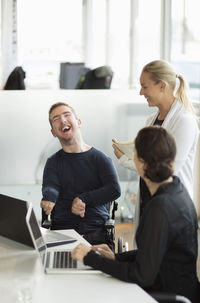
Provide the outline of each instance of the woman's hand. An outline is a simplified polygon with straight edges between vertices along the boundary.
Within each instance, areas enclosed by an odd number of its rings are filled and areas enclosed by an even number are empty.
[[[88,254],[89,251],[91,251],[91,247],[88,246],[82,243],[80,243],[80,244],[76,246],[76,247],[71,253],[72,258],[79,261],[83,261],[84,257]]]
[[[125,155],[124,154],[115,144],[115,139],[112,139],[113,143],[112,146],[114,150],[114,153],[118,159],[122,157],[121,156]]]
[[[109,246],[105,244],[100,244],[102,245],[98,245],[92,246],[92,250],[96,251],[98,253],[103,256],[107,258],[112,259],[114,260],[115,258],[115,256],[113,252],[109,247]]]

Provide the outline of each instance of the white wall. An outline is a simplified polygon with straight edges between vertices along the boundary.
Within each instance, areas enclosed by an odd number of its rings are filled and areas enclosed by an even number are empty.
[[[131,194],[137,192],[137,181],[134,173],[119,166],[113,153],[112,144],[111,139],[115,138],[122,141],[134,139],[138,130],[144,126],[146,118],[154,109],[148,108],[145,99],[136,92],[131,90],[126,91],[110,90],[31,90],[23,91],[0,91],[0,193],[9,194],[19,198],[31,200],[36,206],[38,215],[40,213],[39,204],[41,197],[41,183],[43,170],[47,157],[60,148],[58,141],[51,134],[48,119],[48,111],[51,105],[56,102],[61,101],[67,102],[76,110],[82,121],[82,132],[84,140],[89,144],[103,151],[113,159],[121,181],[122,191],[121,202],[130,206],[126,202]],[[200,201],[199,180],[199,158],[196,168],[195,197],[195,202]]]
[[[82,131],[85,141],[103,151],[113,159],[120,177],[122,190],[122,197],[118,200],[120,206],[118,213],[124,216],[133,215],[134,205],[130,204],[129,197],[132,193],[137,191],[137,182],[133,180],[135,176],[133,172],[127,170],[119,166],[113,153],[112,144],[111,140],[114,137],[120,140],[129,140],[134,138],[137,132],[144,124],[147,116],[151,111],[147,106],[145,100],[133,91],[97,90],[50,90],[46,91],[42,90],[28,90],[26,91],[0,91],[0,193],[5,194],[29,201],[33,203],[38,219],[41,217],[41,211],[39,205],[41,198],[41,183],[43,170],[47,157],[60,148],[59,142],[50,134],[50,126],[48,120],[48,111],[50,107],[54,102],[63,101],[68,103],[75,108],[82,121]]]
[[[111,139],[114,137],[121,140],[131,139],[135,137],[137,130],[143,126],[146,118],[150,111],[141,97],[131,91],[112,91],[102,90],[98,91],[92,90],[66,90],[32,91],[1,91],[0,94],[0,160],[1,164],[0,177],[0,184],[33,184],[40,181],[44,163],[47,157],[60,147],[57,140],[51,135],[48,120],[48,111],[50,107],[54,102],[63,101],[67,102],[75,108],[82,121],[82,131],[85,141],[105,152],[115,160],[112,150]]]

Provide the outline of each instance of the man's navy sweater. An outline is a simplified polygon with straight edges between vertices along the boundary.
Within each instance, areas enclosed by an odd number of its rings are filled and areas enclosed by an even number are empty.
[[[121,193],[117,174],[112,162],[112,160],[103,153],[95,148],[92,148],[86,152],[76,153],[68,153],[63,150],[60,150],[48,159],[45,166],[43,178],[43,183],[42,190],[43,196],[42,200],[55,202],[55,206],[52,212],[51,218],[53,222],[62,224],[66,228],[73,228],[77,231],[82,234],[95,231],[98,227],[102,226],[109,217],[109,203],[119,197]],[[86,209],[84,218],[74,214],[71,212],[72,202],[75,197],[79,197],[86,205]]]

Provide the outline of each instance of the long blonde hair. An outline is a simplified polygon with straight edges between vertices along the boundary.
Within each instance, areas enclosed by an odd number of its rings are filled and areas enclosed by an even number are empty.
[[[164,81],[172,90],[174,94],[176,87],[176,80],[178,77],[179,81],[179,86],[175,94],[175,97],[178,98],[185,108],[195,114],[195,111],[193,106],[189,98],[188,93],[188,85],[186,81],[181,75],[177,75],[174,69],[167,61],[161,60],[156,60],[151,62],[144,66],[142,72],[147,72],[149,73],[151,78],[155,83],[159,83],[160,81]]]

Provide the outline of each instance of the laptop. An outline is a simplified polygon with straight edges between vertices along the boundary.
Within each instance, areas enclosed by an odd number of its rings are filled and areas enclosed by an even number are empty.
[[[35,246],[27,225],[26,218],[30,205],[28,202],[8,196],[0,194],[0,235],[15,241],[35,248]],[[75,238],[67,236],[57,232],[51,231],[47,231],[44,237],[45,244],[49,247],[66,244],[71,243],[77,241]],[[39,226],[38,227],[40,230]]]
[[[36,250],[37,250],[41,262],[44,269],[47,274],[57,274],[80,273],[101,273],[101,271],[95,270],[90,267],[85,265],[81,262],[73,260],[71,256],[71,251],[66,249],[61,250],[60,248],[56,250],[48,249],[43,237],[36,218],[32,205],[29,205],[28,211],[26,216],[26,220],[29,231]]]

